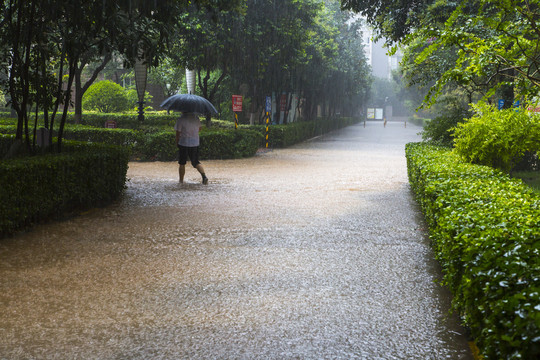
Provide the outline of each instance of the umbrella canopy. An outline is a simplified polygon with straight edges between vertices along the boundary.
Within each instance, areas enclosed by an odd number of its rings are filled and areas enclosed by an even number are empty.
[[[200,96],[192,94],[177,94],[168,98],[160,104],[160,107],[169,110],[185,112],[189,113],[210,114],[216,114],[218,113],[214,106],[206,99]]]

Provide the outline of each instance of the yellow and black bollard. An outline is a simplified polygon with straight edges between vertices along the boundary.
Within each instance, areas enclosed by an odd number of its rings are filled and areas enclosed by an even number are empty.
[[[266,142],[266,149],[268,149],[269,143],[269,124],[270,118],[268,110],[266,113],[266,130],[265,134]]]

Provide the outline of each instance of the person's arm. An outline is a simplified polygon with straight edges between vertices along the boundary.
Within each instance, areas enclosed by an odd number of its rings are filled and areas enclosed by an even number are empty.
[[[178,144],[180,137],[180,131],[177,130],[176,133],[176,143],[178,146]]]

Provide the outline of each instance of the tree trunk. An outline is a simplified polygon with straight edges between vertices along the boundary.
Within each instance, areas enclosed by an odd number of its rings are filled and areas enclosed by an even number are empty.
[[[74,74],[76,70],[76,61],[69,64],[67,90],[65,91],[64,102],[64,107],[62,115],[60,121],[60,125],[58,135],[58,152],[61,152],[62,141],[64,128],[67,116],[68,108],[67,103],[68,105],[71,98],[71,90],[74,78]]]
[[[198,84],[199,88],[202,92],[203,97],[205,98],[213,104],[214,104],[214,98],[217,91],[222,82],[225,78],[227,74],[224,70],[216,81],[211,90],[208,84],[210,77],[210,72],[208,69],[204,78],[201,76],[201,72],[199,69],[198,74]],[[211,114],[206,114],[206,126],[211,128]]]
[[[75,66],[74,74],[75,90],[75,101],[74,105],[75,109],[75,121],[77,124],[81,122],[82,116],[82,99],[84,94],[97,78],[101,72],[106,66],[112,58],[112,52],[110,51],[103,56],[101,64],[94,70],[91,76],[86,83],[82,86],[82,78],[81,78],[84,68],[90,61],[89,57],[85,57],[79,64]]]
[[[81,78],[82,68],[75,70],[75,91],[74,108],[75,112],[74,116],[74,120],[76,124],[80,124],[82,119],[82,103],[83,91],[82,87]]]

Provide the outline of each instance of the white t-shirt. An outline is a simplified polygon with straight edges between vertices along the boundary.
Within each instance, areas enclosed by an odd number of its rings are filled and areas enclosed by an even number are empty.
[[[182,146],[191,147],[199,146],[199,132],[201,125],[199,117],[192,113],[183,113],[176,123],[174,127],[175,131],[180,131],[180,136],[178,144]]]

